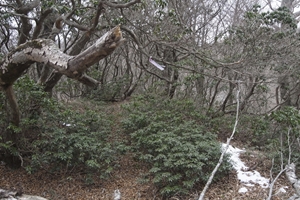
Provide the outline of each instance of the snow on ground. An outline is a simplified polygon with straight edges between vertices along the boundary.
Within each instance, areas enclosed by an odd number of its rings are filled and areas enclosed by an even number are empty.
[[[240,182],[245,186],[250,187],[255,186],[253,185],[258,184],[263,188],[268,188],[269,186],[269,179],[261,176],[259,172],[255,170],[251,171],[247,171],[248,167],[244,164],[239,157],[240,153],[244,152],[245,151],[230,145],[229,146],[226,152],[226,153],[230,155],[230,160],[233,166],[233,167],[237,172],[237,177]],[[245,193],[249,190],[245,187],[243,187],[239,189],[239,193]],[[226,144],[222,143],[222,150],[225,150],[226,146]]]

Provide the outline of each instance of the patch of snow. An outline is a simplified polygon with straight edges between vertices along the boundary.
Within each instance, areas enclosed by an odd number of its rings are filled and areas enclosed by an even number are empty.
[[[239,189],[238,193],[244,193],[248,192],[248,189],[245,187],[243,187]]]
[[[281,187],[280,190],[279,188],[275,195],[282,194],[283,193],[287,193],[286,188],[287,190],[288,186],[283,186],[285,187]]]
[[[114,190],[114,200],[121,200],[121,192],[117,189],[118,190]]]
[[[240,181],[241,182],[246,186],[255,186],[253,185],[258,184],[263,188],[268,188],[269,186],[269,179],[261,176],[259,172],[255,170],[251,171],[245,171],[249,168],[244,164],[239,157],[240,153],[245,151],[238,148],[236,148],[231,145],[229,145],[229,146],[226,153],[230,155],[230,160],[233,166],[233,167],[237,172],[237,176]],[[226,144],[222,143],[222,151],[224,151],[226,147]]]
[[[259,172],[255,170],[253,171],[246,171],[246,172],[239,170],[237,170],[237,175],[239,180],[247,186],[251,186],[250,187],[255,185],[255,183],[259,184],[262,188],[268,188],[269,186],[269,179],[266,178],[261,176]]]
[[[280,188],[278,191],[282,193],[286,193],[287,192],[284,188]]]

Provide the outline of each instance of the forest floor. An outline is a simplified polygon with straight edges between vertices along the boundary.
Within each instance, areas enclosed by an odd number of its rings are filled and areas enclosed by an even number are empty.
[[[30,175],[24,168],[15,169],[11,169],[4,165],[0,165],[0,189],[19,191],[25,194],[41,196],[50,200],[96,200],[100,199],[109,200],[113,200],[113,196],[115,189],[120,191],[122,200],[160,200],[162,199],[154,185],[141,182],[141,175],[146,173],[148,168],[145,163],[137,162],[131,154],[126,154],[119,161],[119,165],[111,174],[107,180],[92,178],[94,182],[87,184],[86,179],[86,175],[79,172],[74,172],[67,174],[52,174],[46,171],[41,170]],[[251,187],[247,187],[238,180],[236,171],[232,170],[229,175],[214,183],[210,186],[205,198],[207,200],[259,200],[266,199],[270,188],[263,188],[257,184]],[[270,178],[270,170],[272,167],[271,161],[258,151],[249,151],[240,154],[241,160],[252,170],[257,170],[264,178]],[[272,200],[285,200],[292,196],[294,192],[290,184],[283,173],[276,182],[273,189],[273,195]],[[204,185],[198,185],[191,193],[189,197],[172,197],[171,200],[194,200],[198,199]],[[233,146],[243,149],[243,143],[238,141],[233,141]],[[246,187],[249,191],[245,193],[238,193],[242,187]],[[120,112],[120,105],[114,105],[114,112]]]
[[[139,180],[140,175],[147,171],[147,167],[142,163],[136,162],[131,155],[125,155],[122,159],[118,168],[113,172],[108,180],[95,180],[93,184],[85,184],[83,180],[85,177],[79,173],[69,174],[51,174],[42,170],[33,174],[29,174],[22,168],[16,170],[8,168],[4,165],[0,165],[0,189],[15,190],[21,191],[26,194],[41,196],[53,200],[83,200],[102,199],[109,200],[113,199],[114,190],[118,189],[121,193],[122,200],[160,200],[161,198],[154,186],[148,183],[141,183]],[[233,170],[228,176],[210,186],[205,199],[216,200],[233,199],[237,200],[242,199],[253,199],[257,200],[262,199],[266,199],[269,189],[267,188],[262,188],[257,184],[252,187],[247,187],[248,193],[240,193],[238,192],[241,187],[245,187],[237,178],[236,172]],[[240,157],[247,166],[255,166],[255,170],[261,173],[263,177],[269,178],[270,174],[271,162],[267,160],[256,151],[243,153]],[[272,200],[287,199],[292,196],[293,191],[291,186],[283,174],[275,184],[273,192]],[[199,185],[189,197],[183,198],[194,200],[198,198],[204,185]],[[172,200],[183,199],[182,197],[173,197]]]

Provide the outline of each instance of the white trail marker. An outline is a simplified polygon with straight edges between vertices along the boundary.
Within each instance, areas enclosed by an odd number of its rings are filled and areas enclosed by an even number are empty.
[[[151,63],[156,67],[161,70],[164,70],[165,66],[159,64],[155,62],[152,58],[151,56],[149,59],[150,64]]]

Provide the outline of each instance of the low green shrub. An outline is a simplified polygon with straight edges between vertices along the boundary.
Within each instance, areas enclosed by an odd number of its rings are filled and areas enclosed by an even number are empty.
[[[146,178],[150,180],[159,188],[162,195],[167,196],[178,194],[186,194],[198,183],[202,183],[206,182],[213,168],[217,163],[220,156],[220,144],[217,140],[216,135],[209,132],[206,127],[202,125],[206,120],[190,101],[170,100],[166,100],[149,97],[139,97],[126,107],[129,116],[123,122],[126,133],[130,134],[131,138],[132,151],[136,154],[139,159],[149,164],[150,168]],[[218,178],[225,174],[230,168],[230,166],[227,157],[222,165],[216,178]]]
[[[116,145],[109,141],[109,136],[112,129],[112,122],[106,114],[88,110],[84,111],[83,113],[69,109],[64,108],[60,108],[61,110],[53,115],[50,113],[45,114],[45,119],[41,119],[37,122],[44,125],[41,127],[41,134],[39,135],[39,139],[34,141],[33,145],[36,150],[32,157],[32,163],[31,167],[47,167],[52,169],[50,170],[67,170],[79,167],[83,167],[88,171],[99,171],[103,176],[108,174],[112,171],[115,159],[117,158],[118,152]],[[46,118],[48,123],[44,123]]]
[[[51,108],[51,101],[48,97],[47,93],[43,92],[41,87],[32,80],[26,75],[17,80],[13,86],[16,97],[18,104],[21,117],[20,124],[18,127],[10,122],[10,107],[4,93],[0,92],[0,145],[0,157],[11,167],[19,167],[19,162],[13,163],[9,160],[11,159],[15,160],[16,158],[18,161],[20,156],[27,155],[32,151],[31,144],[34,138],[36,138],[39,132],[37,128],[38,126],[36,119],[37,119],[42,108],[50,110]],[[17,139],[14,141],[10,141],[12,140],[11,133],[16,133]]]
[[[271,140],[276,139],[277,139],[277,136],[271,130],[271,122],[268,117],[269,116],[260,115],[254,116],[256,115],[247,115],[245,114],[240,116],[238,128],[237,133],[236,133],[234,138],[238,141],[242,142],[243,144],[248,146],[253,147],[259,150],[265,150],[267,149],[267,145]]]
[[[0,153],[4,154],[8,152],[12,152],[22,158],[23,165],[30,173],[42,168],[52,171],[66,173],[77,169],[87,173],[98,172],[102,177],[106,177],[112,170],[115,164],[122,146],[121,142],[115,142],[111,137],[114,119],[111,113],[106,112],[106,106],[100,103],[92,102],[64,103],[60,103],[54,99],[51,99],[47,93],[43,91],[41,87],[28,77],[25,76],[17,80],[14,86],[16,95],[19,103],[19,107],[22,114],[21,122],[19,127],[14,127],[9,124],[6,119],[0,116],[0,122],[5,121],[5,125],[0,124],[0,130],[12,129],[17,132],[19,141],[16,149],[10,149],[10,141],[3,141],[0,134]],[[1,112],[6,113],[2,104],[0,104]],[[0,94],[1,101],[5,101],[4,96]]]

